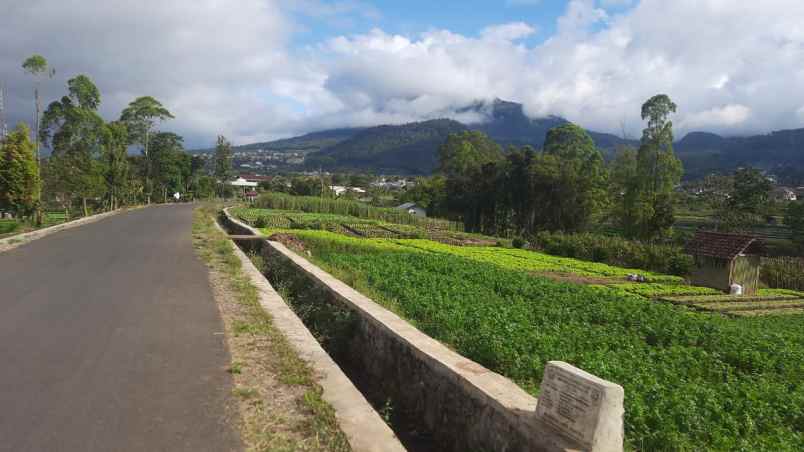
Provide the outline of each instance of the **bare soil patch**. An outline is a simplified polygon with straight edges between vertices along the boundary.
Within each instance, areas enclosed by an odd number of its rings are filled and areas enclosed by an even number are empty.
[[[291,234],[285,233],[275,233],[268,238],[269,240],[278,242],[295,251],[304,254],[306,251],[304,244],[299,238]]]

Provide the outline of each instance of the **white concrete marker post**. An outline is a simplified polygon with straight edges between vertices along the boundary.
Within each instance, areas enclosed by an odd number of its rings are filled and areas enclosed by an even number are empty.
[[[536,412],[537,419],[566,438],[578,443],[585,450],[593,452],[622,452],[624,436],[623,428],[624,402],[624,391],[622,387],[602,379],[564,362],[552,361],[546,365]]]

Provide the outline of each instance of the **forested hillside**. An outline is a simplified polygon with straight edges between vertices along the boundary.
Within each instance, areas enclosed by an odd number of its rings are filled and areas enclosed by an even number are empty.
[[[744,137],[722,137],[715,134],[700,132],[691,133],[675,144],[676,150],[690,172],[690,175],[702,176],[708,172],[729,170],[742,166],[751,166],[770,170],[785,178],[792,184],[804,184],[804,129],[774,131],[769,134]]]
[[[267,142],[261,142],[232,147],[235,152],[242,151],[268,150],[279,152],[286,151],[290,152],[295,151],[315,151],[327,148],[335,145],[352,137],[361,131],[361,128],[344,128],[340,129],[333,129],[309,133],[301,136]],[[194,153],[210,153],[214,152],[214,148],[201,149],[190,151]]]
[[[522,104],[498,100],[491,102],[478,102],[456,111],[461,114],[475,113],[486,121],[466,124],[444,119],[427,121],[394,126],[386,125],[361,129],[355,128],[331,129],[282,140],[238,146],[236,151],[261,149],[279,151],[313,151],[305,163],[308,168],[369,170],[379,172],[410,174],[430,174],[435,167],[438,148],[450,133],[473,130],[482,132],[506,149],[510,146],[530,146],[541,150],[549,130],[570,122],[560,117],[529,118],[524,112]],[[695,179],[711,173],[729,173],[739,166],[750,166],[769,170],[780,176],[785,183],[804,185],[804,128],[748,137],[723,137],[709,132],[691,132],[673,145],[685,168],[685,179]],[[629,145],[638,148],[639,140],[627,140],[609,133],[586,131],[605,158],[610,161],[618,147]]]
[[[366,129],[351,138],[310,156],[305,163],[310,168],[343,168],[421,174],[431,173],[437,166],[437,148],[444,143],[449,135],[468,130],[466,126],[453,120],[440,119],[397,126],[382,126]]]

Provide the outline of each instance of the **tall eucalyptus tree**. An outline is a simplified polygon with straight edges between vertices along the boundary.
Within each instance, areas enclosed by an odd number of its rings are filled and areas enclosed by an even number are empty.
[[[141,144],[143,151],[143,155],[145,159],[145,187],[147,198],[147,202],[150,203],[152,191],[151,175],[152,171],[149,150],[149,137],[157,123],[174,117],[159,101],[150,96],[144,96],[136,99],[130,103],[128,107],[124,109],[119,120],[127,125],[129,133],[129,142],[132,144]]]

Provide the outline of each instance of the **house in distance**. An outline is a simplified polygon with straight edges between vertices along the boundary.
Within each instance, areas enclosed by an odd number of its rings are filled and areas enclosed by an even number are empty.
[[[400,205],[395,208],[401,210],[408,212],[409,214],[421,217],[428,217],[425,209],[412,202],[408,202]]]
[[[693,284],[729,292],[734,284],[741,285],[743,295],[750,295],[756,293],[759,283],[761,260],[760,254],[763,248],[762,242],[755,236],[739,234],[716,232],[698,232],[687,245],[687,253],[694,257],[695,263],[691,279]]]

